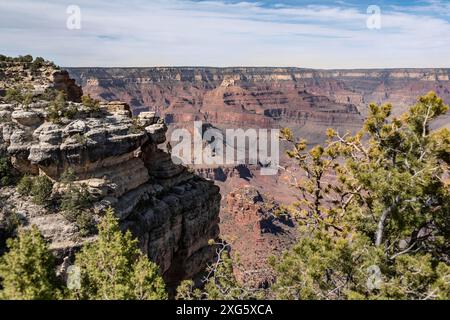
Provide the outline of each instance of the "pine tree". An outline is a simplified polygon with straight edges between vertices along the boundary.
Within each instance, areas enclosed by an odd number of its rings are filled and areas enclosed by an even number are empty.
[[[39,205],[43,205],[47,204],[51,201],[51,197],[53,188],[53,184],[51,180],[46,176],[42,175],[44,176],[38,176],[34,178],[33,177],[33,181],[31,189],[31,193],[34,204],[35,203]]]
[[[374,104],[370,105],[370,113],[363,129],[355,135],[341,136],[333,130],[328,131],[329,141],[325,147],[317,147],[305,153],[306,143],[296,143],[289,155],[297,160],[306,177],[297,185],[302,199],[290,208],[291,213],[299,219],[301,235],[298,244],[279,261],[272,261],[279,275],[275,290],[280,298],[321,299],[448,299],[450,292],[449,251],[450,243],[450,193],[445,178],[450,162],[450,132],[447,128],[432,132],[429,124],[437,117],[447,112],[448,108],[434,93],[429,93],[399,119],[391,119],[391,105],[378,106]],[[291,132],[285,129],[284,135],[287,140],[294,142]]]
[[[60,293],[56,279],[54,259],[39,231],[36,227],[32,227],[31,230],[20,230],[17,238],[8,240],[7,244],[9,251],[2,256],[0,260],[0,277],[2,289],[0,292],[0,299],[21,300],[48,300],[60,297]]]
[[[167,298],[167,294],[165,290],[165,285],[163,280],[159,274],[159,268],[153,263],[149,261],[147,257],[143,255],[139,255],[138,259],[135,263],[133,267],[133,273],[130,281],[132,284],[134,292],[133,293],[133,299],[142,300],[161,300]]]
[[[0,157],[0,187],[6,186],[10,185],[13,181],[12,166],[9,158],[5,157]]]
[[[131,232],[122,233],[119,227],[118,219],[114,215],[113,209],[109,209],[98,226],[99,232],[98,239],[91,244],[85,245],[76,257],[75,265],[81,269],[81,289],[73,294],[77,297],[83,299],[118,300],[157,299],[166,299],[165,285],[159,274],[158,267],[144,256],[137,247],[137,240],[132,238]]]

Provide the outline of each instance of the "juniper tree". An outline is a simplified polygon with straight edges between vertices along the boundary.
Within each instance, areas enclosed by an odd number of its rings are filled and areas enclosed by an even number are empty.
[[[121,300],[154,299],[167,299],[164,282],[159,273],[158,267],[145,256],[137,247],[137,240],[133,238],[129,231],[124,233],[120,230],[118,221],[112,209],[108,209],[105,215],[101,220],[98,227],[99,232],[97,240],[90,244],[86,244],[76,256],[75,265],[81,269],[81,289],[72,294],[79,299]]]
[[[32,196],[33,202],[39,205],[44,205],[50,203],[53,187],[53,182],[46,176],[38,176],[33,178],[32,186],[30,191]]]
[[[7,157],[0,157],[0,187],[8,186],[12,183],[14,179],[13,174],[13,170],[10,159]]]
[[[87,107],[90,112],[95,113],[99,112],[100,110],[100,101],[92,98],[90,95],[83,95],[82,98],[82,104],[86,107]]]
[[[297,184],[302,200],[290,207],[290,211],[299,219],[301,232],[298,244],[279,261],[272,261],[278,273],[278,281],[274,288],[280,298],[298,298],[341,299],[356,298],[431,299],[448,298],[450,294],[450,274],[448,250],[450,238],[449,233],[450,193],[447,178],[450,161],[450,132],[447,128],[435,131],[430,129],[431,122],[437,117],[446,113],[448,107],[433,93],[429,93],[400,118],[391,118],[391,105],[370,105],[369,115],[362,130],[355,135],[341,136],[333,130],[328,131],[329,140],[325,147],[317,147],[308,152],[304,142],[295,145],[289,155],[296,160],[305,173],[303,180]],[[284,135],[287,140],[294,142],[291,132],[284,129]],[[371,273],[375,268],[378,279],[375,286],[371,279]]]
[[[70,222],[74,222],[79,229],[82,236],[87,236],[95,232],[95,221],[92,210],[93,198],[88,189],[87,185],[84,184],[80,185],[76,185],[72,182],[66,183],[66,189],[62,194],[60,208],[64,217]],[[60,179],[63,181],[70,178],[70,172],[68,172]]]
[[[34,226],[29,230],[20,230],[17,238],[7,240],[8,251],[0,259],[0,280],[2,289],[0,292],[0,299],[21,300],[47,300],[60,298],[61,294],[55,272],[54,258],[38,229]]]

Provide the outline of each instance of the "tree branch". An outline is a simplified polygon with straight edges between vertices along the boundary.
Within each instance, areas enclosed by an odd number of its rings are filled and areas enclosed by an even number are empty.
[[[383,239],[386,222],[389,216],[393,210],[398,204],[399,200],[400,202],[399,196],[397,196],[393,204],[384,210],[377,227],[376,238],[375,244],[377,247],[381,246]]]

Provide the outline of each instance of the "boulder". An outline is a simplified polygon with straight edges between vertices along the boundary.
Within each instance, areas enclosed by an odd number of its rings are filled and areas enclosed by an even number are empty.
[[[17,110],[17,111],[12,112],[11,117],[13,121],[24,126],[30,127],[34,127],[38,126],[44,122],[44,115],[40,112],[35,111]]]

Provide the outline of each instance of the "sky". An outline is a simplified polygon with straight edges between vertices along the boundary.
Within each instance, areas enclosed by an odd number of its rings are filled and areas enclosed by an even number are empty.
[[[291,0],[269,1],[210,0],[206,1],[180,0],[0,0],[0,54],[12,56],[30,54],[52,60],[59,65],[67,67],[113,67],[178,66],[267,66],[317,68],[329,69],[342,68],[450,67],[450,1],[437,0],[409,1],[364,0],[316,1]]]

